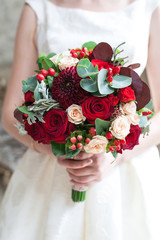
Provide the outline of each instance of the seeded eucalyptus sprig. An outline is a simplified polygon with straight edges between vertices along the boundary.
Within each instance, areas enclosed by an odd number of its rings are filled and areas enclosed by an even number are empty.
[[[120,58],[117,58],[117,56],[121,53],[125,51],[123,50],[120,51],[119,48],[120,47],[126,43],[124,42],[120,44],[113,50],[113,62],[114,66],[118,65],[116,66],[120,65],[123,65],[128,61],[124,62],[124,60],[128,58],[128,56]]]

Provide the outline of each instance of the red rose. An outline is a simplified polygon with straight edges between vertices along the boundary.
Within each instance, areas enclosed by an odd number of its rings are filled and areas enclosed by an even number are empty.
[[[26,121],[25,122],[25,129],[28,133],[28,135],[29,135],[36,141],[44,143],[50,143],[46,140],[47,136],[44,129],[43,125],[44,124],[38,121],[35,123],[31,125]]]
[[[56,141],[57,143],[61,143],[65,142],[65,139],[70,135],[71,127],[70,129],[70,124],[68,121],[67,113],[64,111],[60,109],[53,109],[51,110],[45,114],[44,119],[45,123],[43,124],[46,132],[47,132],[49,138],[47,139],[51,141]]]
[[[24,95],[26,105],[27,104],[31,104],[35,101],[34,97],[34,93],[30,91],[26,92]]]
[[[85,100],[82,104],[82,110],[84,115],[90,123],[94,124],[95,123],[95,119],[98,118],[105,120],[108,120],[112,113],[113,113],[114,109],[114,108],[107,98],[101,98],[92,96],[92,97],[89,98]]]
[[[109,94],[108,97],[109,102],[110,101],[113,106],[117,105],[119,101],[119,98],[113,95],[114,94]]]
[[[139,139],[141,132],[141,128],[137,125],[131,125],[130,130],[130,132],[126,138],[125,137],[126,143],[122,145],[122,149],[124,150],[127,149],[131,150],[133,149],[135,145],[139,145]]]
[[[128,87],[120,89],[118,91],[118,97],[121,102],[128,103],[130,101],[134,101],[135,99],[135,95],[134,91],[131,87]]]

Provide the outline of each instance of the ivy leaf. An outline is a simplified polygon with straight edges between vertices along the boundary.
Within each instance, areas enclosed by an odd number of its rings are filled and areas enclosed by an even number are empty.
[[[105,69],[101,69],[98,75],[98,89],[100,94],[105,95],[106,95],[110,94],[114,92],[114,89],[110,87],[108,83],[106,81],[107,72],[109,72]]]
[[[116,75],[113,77],[112,88],[114,88],[118,89],[126,87],[130,85],[131,85],[132,81],[132,78],[127,76],[120,75]]]
[[[87,42],[82,45],[82,48],[85,47],[89,50],[87,51],[92,51],[95,47],[97,44],[95,42],[91,41]]]
[[[55,141],[51,141],[52,150],[53,154],[57,157],[64,155],[65,155],[65,143],[56,143]]]
[[[97,92],[98,91],[97,82],[95,81],[90,80],[92,79],[85,78],[87,79],[82,79],[80,83],[81,87],[85,90],[92,93],[93,92]]]
[[[48,71],[51,67],[52,68],[56,69],[56,67],[54,63],[49,59],[47,58],[43,58],[42,61],[42,68]]]
[[[24,81],[23,79],[22,83],[23,87],[22,86],[22,91],[25,93],[29,91],[34,92],[35,89],[37,85],[37,79],[36,75],[35,75],[31,77]]]
[[[94,75],[98,74],[98,72],[97,68],[94,68],[92,64],[89,60],[90,59],[81,59],[78,63],[77,67],[77,71],[78,75],[82,78],[89,77],[96,76]]]
[[[102,119],[97,118],[95,121],[96,130],[96,134],[99,135],[101,135],[104,131],[108,131],[110,126],[110,121],[100,120]]]

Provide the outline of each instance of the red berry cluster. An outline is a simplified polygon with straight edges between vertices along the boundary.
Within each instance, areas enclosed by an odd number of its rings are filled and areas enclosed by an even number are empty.
[[[85,140],[85,143],[88,144],[90,144],[88,143],[92,140],[89,138],[83,139],[82,135],[78,135],[77,137],[71,137],[70,141],[72,144],[70,148],[71,150],[82,149],[83,145],[81,141],[84,140]]]
[[[110,142],[111,146],[109,146],[109,150],[110,152],[114,152],[116,149],[116,151],[120,151],[121,149],[121,143],[122,145],[126,143],[125,139],[117,140],[118,139],[114,140],[114,138],[111,132],[109,132],[104,136],[109,140],[113,140],[111,141]]]
[[[41,70],[39,74],[37,74],[37,79],[39,82],[44,81],[47,76],[50,75],[50,76],[54,76],[56,72],[55,71],[53,68],[50,68],[48,71],[44,69]]]
[[[80,59],[85,57],[91,54],[91,51],[87,51],[89,50],[85,47],[81,48],[83,49],[71,49],[70,52],[73,58],[77,58]]]
[[[113,76],[119,74],[120,70],[120,66],[115,66],[117,67],[113,66],[114,67],[110,66],[108,70],[108,72],[106,80],[107,81],[110,83],[112,83],[113,79]]]
[[[150,111],[146,111],[148,112],[142,112],[142,115],[145,116],[151,115],[153,113]]]

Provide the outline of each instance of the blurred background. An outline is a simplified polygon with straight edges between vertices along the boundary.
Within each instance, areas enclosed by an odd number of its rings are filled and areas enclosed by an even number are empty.
[[[11,68],[13,59],[14,44],[17,26],[20,16],[24,1],[20,0],[0,0],[0,118],[1,116],[1,111],[7,85],[9,81],[11,72]],[[26,147],[19,143],[5,132],[2,127],[0,122],[0,201],[9,182],[10,178],[22,156],[26,149]],[[147,81],[146,75],[144,71],[142,78]]]

